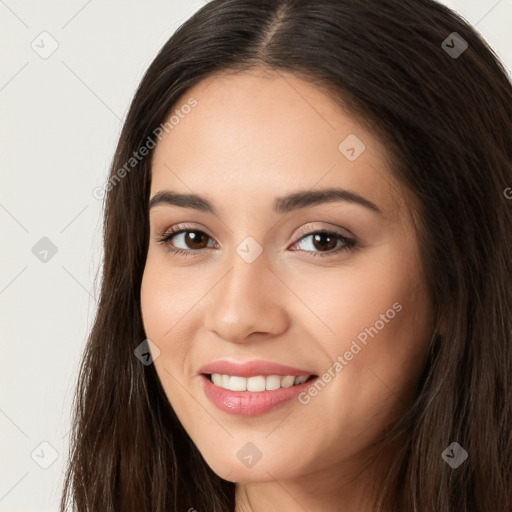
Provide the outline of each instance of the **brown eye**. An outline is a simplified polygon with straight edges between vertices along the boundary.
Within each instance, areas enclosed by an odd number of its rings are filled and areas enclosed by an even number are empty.
[[[337,247],[338,237],[332,235],[328,233],[318,233],[313,235],[312,234],[313,240],[313,246],[320,251],[327,250],[332,250]]]
[[[337,254],[342,251],[354,248],[356,244],[355,240],[350,239],[336,232],[322,231],[317,231],[305,235],[296,242],[293,247],[297,247],[301,250],[305,252],[311,253],[312,256],[331,256]]]
[[[200,231],[185,231],[183,241],[189,248],[194,249],[204,249],[207,245],[208,235]]]
[[[210,237],[205,233],[199,230],[188,230],[182,229],[182,230],[174,232],[166,236],[162,241],[164,243],[170,245],[179,250],[200,250],[206,248],[208,245],[208,240]],[[179,244],[185,245],[185,247],[179,247]]]

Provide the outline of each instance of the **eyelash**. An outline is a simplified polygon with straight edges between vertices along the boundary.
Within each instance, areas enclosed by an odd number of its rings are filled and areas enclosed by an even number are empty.
[[[187,250],[173,247],[170,243],[174,237],[181,233],[192,232],[203,234],[210,238],[204,231],[181,225],[178,225],[171,228],[161,237],[154,238],[156,242],[162,245],[170,252],[176,255],[187,257],[192,257],[196,256],[198,252],[201,252],[206,249],[193,249]],[[344,245],[332,250],[325,252],[305,251],[303,252],[311,253],[313,257],[327,257],[336,255],[345,251],[354,250],[357,244],[355,240],[346,237],[337,232],[325,230],[318,230],[310,232],[301,233],[299,239],[292,245],[296,245],[304,239],[310,236],[318,234],[325,234],[337,237],[337,239],[342,241]]]

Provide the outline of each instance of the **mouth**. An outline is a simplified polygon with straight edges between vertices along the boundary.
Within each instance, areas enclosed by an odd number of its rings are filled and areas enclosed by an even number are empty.
[[[307,369],[301,369],[271,361],[261,360],[239,361],[226,359],[211,362],[200,368],[198,372],[205,396],[219,409],[229,414],[245,416],[254,416],[266,413],[278,407],[291,406],[294,399],[317,379],[318,375]]]
[[[204,393],[211,403],[224,413],[237,416],[260,416],[275,410],[293,406],[294,402],[299,402],[298,398],[307,388],[315,383],[318,378],[318,375],[303,375],[299,376],[289,375],[254,375],[250,377],[244,377],[240,375],[231,375],[215,373],[201,373],[200,377]]]
[[[238,392],[245,392],[258,393],[268,391],[273,391],[284,388],[288,388],[298,386],[307,382],[317,377],[316,375],[300,375],[302,376],[287,375],[283,376],[279,375],[258,375],[247,377],[236,375],[231,375],[216,373],[206,374],[202,375],[214,385],[222,389]]]

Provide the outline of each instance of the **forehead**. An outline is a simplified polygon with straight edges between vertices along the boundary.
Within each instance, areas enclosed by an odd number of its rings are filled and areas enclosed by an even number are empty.
[[[296,189],[337,186],[364,192],[369,199],[382,205],[383,210],[392,208],[390,193],[397,189],[390,172],[385,149],[379,140],[315,85],[285,72],[271,72],[258,70],[216,75],[200,82],[186,92],[175,104],[169,116],[175,115],[172,127],[158,143],[153,155],[151,195],[160,190],[168,188],[186,193],[191,191],[199,193],[219,195],[219,200],[233,201],[236,193],[241,201],[259,195],[276,197],[285,191],[292,192]],[[196,102],[194,108],[182,108],[192,100]]]

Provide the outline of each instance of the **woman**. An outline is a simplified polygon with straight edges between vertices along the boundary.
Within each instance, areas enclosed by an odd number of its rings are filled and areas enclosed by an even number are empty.
[[[61,509],[71,500],[78,511],[263,511],[278,510],[463,512],[512,510],[512,354],[512,288],[511,284],[512,204],[506,191],[512,186],[512,85],[501,64],[477,32],[450,10],[431,0],[343,0],[212,0],[177,30],[150,66],[135,95],[122,132],[107,185],[104,237],[105,250],[100,304],[84,357],[77,390],[72,448]]]

